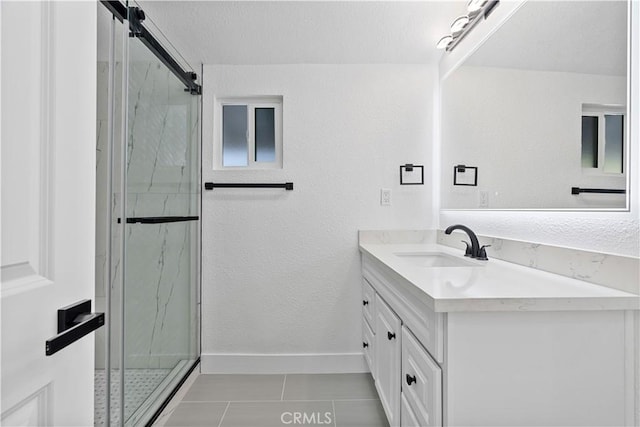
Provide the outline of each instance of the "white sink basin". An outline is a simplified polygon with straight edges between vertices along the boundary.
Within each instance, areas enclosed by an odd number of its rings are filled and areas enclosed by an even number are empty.
[[[477,267],[479,264],[461,257],[458,257],[440,252],[401,252],[393,254],[402,258],[415,265],[421,267]]]

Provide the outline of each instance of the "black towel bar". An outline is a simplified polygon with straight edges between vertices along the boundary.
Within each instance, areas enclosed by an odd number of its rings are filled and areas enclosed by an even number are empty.
[[[591,188],[587,188],[571,187],[571,195],[578,195],[582,193],[593,193],[614,194],[626,194],[626,190],[622,189],[603,189]]]
[[[204,182],[205,190],[212,190],[215,188],[282,188],[288,191],[293,190],[293,182],[279,183],[222,183]]]
[[[148,224],[152,224],[169,223],[176,222],[195,221],[200,218],[197,216],[161,216],[159,217],[130,217],[126,218],[126,223],[133,224],[133,223]],[[121,224],[121,220],[119,217],[117,222]]]

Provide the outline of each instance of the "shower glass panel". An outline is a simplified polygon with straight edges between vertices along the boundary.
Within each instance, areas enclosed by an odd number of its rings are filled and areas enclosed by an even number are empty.
[[[141,38],[131,36],[128,21],[115,19],[107,8],[98,7],[98,102],[96,234],[96,309],[108,313],[106,325],[96,337],[95,426],[129,426],[146,425],[198,361],[199,343],[200,153],[200,97],[192,95],[170,69],[149,50]],[[153,25],[148,17],[144,22],[149,31]],[[166,50],[170,45],[165,39],[159,39]],[[126,10],[131,11],[136,4],[128,2]],[[184,70],[193,69],[183,62]]]
[[[119,159],[123,133],[122,104],[126,94],[123,86],[124,58],[125,26],[104,7],[97,7],[98,32],[97,67],[97,124],[96,161],[96,262],[95,291],[96,311],[106,313],[105,327],[97,330],[95,337],[95,367],[94,422],[95,426],[121,425],[120,373],[122,324],[122,284],[119,278],[121,267],[119,248],[122,234],[117,222],[120,196],[119,192],[121,171]]]
[[[196,284],[199,276],[197,263],[198,241],[198,215],[199,187],[198,98],[185,91],[185,87],[165,65],[151,53],[139,38],[129,37],[128,53],[127,153],[124,174],[126,181],[125,267],[124,274],[124,418],[129,425],[139,424],[166,390],[171,390],[170,384],[184,375],[197,357]]]

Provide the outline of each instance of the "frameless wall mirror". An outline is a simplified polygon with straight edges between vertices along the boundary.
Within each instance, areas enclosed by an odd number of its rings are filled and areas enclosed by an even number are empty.
[[[442,208],[447,209],[577,209],[618,210],[627,208],[628,143],[627,96],[628,1],[527,1],[474,52],[442,81],[442,151],[441,164]],[[472,165],[477,167],[477,186],[454,186],[454,165]]]

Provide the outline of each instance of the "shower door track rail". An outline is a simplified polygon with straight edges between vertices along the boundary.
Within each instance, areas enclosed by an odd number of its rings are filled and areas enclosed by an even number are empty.
[[[189,92],[193,95],[202,95],[202,87],[195,82],[197,79],[197,73],[190,71],[184,71],[182,68],[167,51],[143,25],[142,22],[145,18],[144,10],[136,7],[130,7],[129,9],[119,1],[100,0],[103,5],[120,21],[129,20],[130,37],[138,37],[147,48],[166,66],[170,69],[173,73],[186,87],[185,91]]]
[[[140,224],[150,224],[171,223],[178,222],[195,221],[199,220],[199,216],[158,216],[156,217],[130,217],[126,218],[126,223],[131,224],[139,223]],[[121,223],[121,218],[118,218],[118,223]]]

